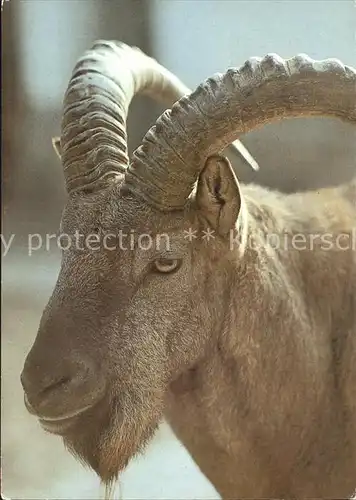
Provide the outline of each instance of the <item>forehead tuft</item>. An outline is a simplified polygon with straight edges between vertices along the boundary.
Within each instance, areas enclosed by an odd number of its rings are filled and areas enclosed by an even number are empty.
[[[131,230],[140,231],[145,231],[150,230],[154,232],[158,231],[163,228],[167,230],[171,229],[173,230],[184,224],[184,212],[180,211],[174,214],[161,212],[153,208],[144,201],[136,197],[120,193],[120,186],[114,185],[112,188],[88,195],[84,195],[80,194],[71,196],[68,200],[62,215],[61,230],[69,234],[78,231],[84,233],[100,231],[119,231],[130,232]]]

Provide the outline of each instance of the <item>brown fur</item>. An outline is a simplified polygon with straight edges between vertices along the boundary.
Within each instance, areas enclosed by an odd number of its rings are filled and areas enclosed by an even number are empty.
[[[91,395],[93,407],[73,419],[70,427],[61,433],[67,446],[107,482],[116,477],[135,453],[141,451],[152,436],[160,420],[165,416],[204,474],[209,478],[223,498],[349,498],[356,487],[356,251],[324,250],[317,246],[312,250],[274,250],[263,243],[263,233],[351,232],[355,226],[355,184],[316,192],[282,195],[257,186],[239,186],[226,162],[212,159],[201,174],[197,189],[184,210],[173,213],[161,213],[120,190],[120,182],[99,193],[69,197],[60,226],[64,233],[81,233],[130,231],[170,235],[170,259],[182,259],[181,268],[169,275],[152,271],[152,263],[160,254],[159,250],[65,251],[58,282],[41,321],[39,332],[25,365],[23,381],[33,412],[40,416],[61,416],[76,408]],[[54,381],[67,373],[80,378],[74,389],[67,385],[62,392],[38,397],[39,375]],[[235,228],[255,243],[255,248],[230,248],[226,227]],[[199,237],[190,242],[184,237],[184,228],[200,230],[213,227],[215,238],[208,242]],[[71,366],[80,362],[92,367],[77,374]]]

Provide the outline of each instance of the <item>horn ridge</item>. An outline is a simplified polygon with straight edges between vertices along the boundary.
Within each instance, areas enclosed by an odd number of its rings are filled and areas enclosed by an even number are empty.
[[[133,160],[125,175],[125,187],[140,196],[157,208],[170,211],[183,208],[208,157],[221,151],[236,138],[266,123],[285,118],[305,116],[327,116],[339,118],[356,123],[356,70],[336,59],[314,60],[302,53],[285,60],[276,54],[268,54],[262,58],[252,57],[239,68],[230,68],[223,74],[216,74],[199,85],[194,92],[175,103],[171,110],[162,115],[146,135],[140,146],[134,153]]]
[[[68,193],[80,191],[93,190],[110,185],[127,167],[129,163],[127,144],[126,123],[130,102],[137,93],[142,93],[170,106],[178,99],[190,91],[179,79],[156,61],[143,53],[140,49],[130,47],[122,42],[98,40],[76,63],[64,97],[60,142],[61,146],[61,158]],[[236,143],[235,148],[255,169],[254,161],[241,143]]]

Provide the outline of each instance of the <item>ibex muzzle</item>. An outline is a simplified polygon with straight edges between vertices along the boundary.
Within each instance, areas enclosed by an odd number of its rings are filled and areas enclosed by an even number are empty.
[[[60,310],[56,313],[49,305],[43,315],[39,331],[34,345],[26,360],[21,379],[25,392],[25,403],[28,410],[39,417],[42,423],[54,432],[60,432],[68,423],[71,418],[80,414],[91,406],[105,394],[105,378],[95,355],[95,351],[86,349],[85,354],[81,346],[81,342],[74,341],[79,332],[75,319],[76,313],[73,307],[66,308],[62,302]],[[44,352],[42,346],[49,342],[53,346]],[[67,310],[60,322],[56,321],[57,315],[61,315]]]
[[[228,160],[220,153],[242,134],[273,120],[304,115],[332,116],[356,123],[356,71],[337,60],[314,61],[302,54],[286,61],[275,55],[251,59],[241,67],[207,79],[194,92],[181,98],[156,121],[129,162],[126,137],[126,119],[131,98],[139,92],[160,96],[171,104],[185,93],[178,80],[143,53],[119,43],[100,41],[77,62],[65,98],[60,144],[55,143],[63,165],[68,197],[61,221],[61,231],[72,238],[81,234],[81,242],[64,251],[58,282],[42,318],[37,338],[28,356],[22,376],[28,409],[40,418],[45,429],[63,436],[66,445],[108,482],[114,479],[130,460],[149,441],[163,416],[223,497],[256,498],[336,498],[351,495],[356,485],[356,365],[356,251],[325,250],[318,244],[312,249],[272,248],[264,241],[269,232],[289,235],[289,243],[295,233],[328,232],[334,236],[352,233],[356,216],[353,184],[313,193],[283,195],[255,186],[240,186]]]

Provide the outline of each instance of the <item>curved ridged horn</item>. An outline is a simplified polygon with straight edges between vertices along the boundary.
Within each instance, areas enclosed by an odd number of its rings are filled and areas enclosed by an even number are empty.
[[[178,78],[139,49],[122,43],[98,40],[93,46],[76,64],[64,99],[64,109],[61,136],[61,155],[68,192],[96,188],[109,183],[125,170],[129,161],[127,147],[126,122],[129,104],[136,93],[146,94],[170,106],[178,99],[191,92]],[[243,157],[254,167],[254,161],[242,144],[238,142],[234,146]]]
[[[141,145],[134,153],[132,163],[126,172],[124,186],[157,208],[163,210],[181,209],[185,204],[208,157],[219,152],[237,137],[255,128],[278,119],[310,115],[337,117],[352,122],[356,122],[356,70],[335,59],[316,61],[303,54],[284,60],[276,54],[270,54],[263,58],[250,58],[240,69],[232,68],[223,74],[217,74],[205,81],[189,96],[183,97],[161,116],[145,136]]]

